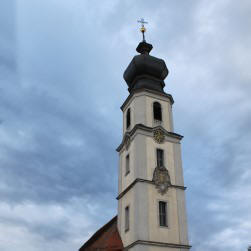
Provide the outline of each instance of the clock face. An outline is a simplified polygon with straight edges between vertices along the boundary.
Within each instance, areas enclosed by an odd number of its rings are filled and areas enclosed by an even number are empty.
[[[154,140],[158,143],[163,143],[165,138],[165,136],[162,130],[160,129],[158,129],[154,131],[154,135],[152,136],[154,136]]]

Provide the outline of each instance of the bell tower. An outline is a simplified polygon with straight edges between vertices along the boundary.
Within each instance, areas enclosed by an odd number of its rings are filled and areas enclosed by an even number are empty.
[[[146,42],[144,35],[145,30],[143,22],[141,29],[144,41],[140,42],[136,50],[139,54],[134,57],[128,66],[124,73],[124,78],[128,86],[129,95],[122,105],[121,109],[123,113],[123,139],[117,150],[119,154],[119,167],[118,210],[118,220],[117,225],[125,250],[136,251],[186,251],[190,249],[188,239],[185,200],[185,189],[183,179],[183,174],[181,156],[181,144],[182,136],[174,132],[172,112],[173,99],[170,94],[165,93],[163,89],[165,85],[164,80],[169,73],[164,60],[148,55],[152,49],[152,45]]]

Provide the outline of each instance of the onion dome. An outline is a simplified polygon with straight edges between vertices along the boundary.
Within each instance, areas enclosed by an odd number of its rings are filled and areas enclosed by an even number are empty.
[[[152,45],[143,40],[143,41],[139,43],[138,48],[137,46],[136,51],[140,53],[140,55],[136,55],[132,60],[125,71],[123,76],[128,86],[128,90],[131,94],[134,90],[143,88],[148,89],[157,91],[164,92],[163,89],[165,85],[164,80],[168,74],[168,70],[164,61],[164,60],[154,57],[149,54],[153,47]]]

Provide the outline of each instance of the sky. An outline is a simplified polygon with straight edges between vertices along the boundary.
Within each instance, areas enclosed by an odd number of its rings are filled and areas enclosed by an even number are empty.
[[[187,205],[189,236],[192,251],[205,251],[246,250],[251,243],[251,104],[251,31],[251,1],[210,0],[160,0],[156,1],[146,0],[92,0],[1,0],[0,5],[0,251],[33,251],[76,250],[99,228],[117,214],[117,195],[118,155],[115,150],[122,140],[122,115],[120,107],[128,95],[127,86],[122,76],[124,71],[136,53],[135,49],[141,40],[137,19],[143,17],[148,21],[146,38],[153,46],[152,55],[164,59],[170,72],[166,80],[165,91],[173,96],[175,103],[173,107],[175,132],[184,135],[182,143],[182,153]]]

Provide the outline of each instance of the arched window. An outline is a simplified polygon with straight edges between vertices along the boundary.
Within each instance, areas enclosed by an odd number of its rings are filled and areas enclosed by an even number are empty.
[[[130,107],[127,111],[126,116],[126,128],[128,129],[130,126],[131,122],[130,109]]]
[[[153,107],[154,120],[162,121],[162,114],[161,107],[160,103],[156,102],[154,102]]]

